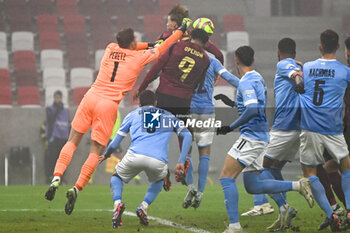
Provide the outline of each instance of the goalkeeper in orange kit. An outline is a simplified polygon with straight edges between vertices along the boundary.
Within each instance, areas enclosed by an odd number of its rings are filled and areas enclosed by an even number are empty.
[[[170,45],[181,37],[191,23],[190,19],[186,18],[176,32],[171,36],[161,45],[153,49],[145,50],[155,43],[138,43],[135,38],[134,31],[130,28],[120,31],[117,35],[117,43],[110,43],[107,47],[101,62],[100,70],[96,80],[84,97],[79,106],[72,122],[72,127],[68,141],[64,146],[61,151],[54,170],[54,177],[49,188],[45,194],[47,200],[53,200],[62,176],[70,162],[74,152],[79,144],[83,136],[91,126],[91,142],[90,153],[82,168],[78,179],[74,186],[66,192],[67,200],[65,207],[65,213],[69,215],[72,213],[78,194],[87,184],[95,170],[98,164],[99,158],[108,142],[117,116],[119,102],[123,99],[127,92],[131,90],[144,66],[158,58]]]

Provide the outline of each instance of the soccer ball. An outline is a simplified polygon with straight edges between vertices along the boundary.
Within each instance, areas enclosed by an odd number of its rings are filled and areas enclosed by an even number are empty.
[[[215,28],[213,23],[210,19],[206,18],[199,18],[195,20],[193,24],[193,28],[198,28],[203,30],[208,33],[209,36],[213,34],[214,32],[214,28]]]

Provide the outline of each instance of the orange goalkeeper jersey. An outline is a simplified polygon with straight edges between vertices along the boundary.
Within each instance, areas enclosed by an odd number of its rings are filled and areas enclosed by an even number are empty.
[[[170,37],[160,46],[156,48],[148,50],[133,50],[121,48],[117,43],[111,43],[107,46],[103,57],[100,64],[100,69],[96,80],[88,92],[106,98],[119,102],[121,101],[127,92],[131,90],[135,83],[137,78],[145,65],[157,59],[161,53],[165,51],[171,44],[179,39],[183,35],[182,31],[179,30]],[[138,49],[146,48],[146,43],[138,43]]]

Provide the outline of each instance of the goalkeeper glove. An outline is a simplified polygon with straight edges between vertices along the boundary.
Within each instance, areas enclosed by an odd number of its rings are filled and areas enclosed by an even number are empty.
[[[192,22],[193,21],[189,18],[184,18],[181,25],[178,29],[182,31],[183,33],[191,26]]]
[[[148,42],[148,48],[154,48],[156,46],[157,42]]]
[[[233,131],[229,126],[223,126],[219,128],[218,127],[216,134],[219,135],[225,135],[230,132]]]
[[[222,94],[217,94],[219,95],[215,95],[214,98],[216,100],[220,100],[225,104],[228,106],[232,107],[232,109],[235,105],[235,102],[230,99],[226,95]]]

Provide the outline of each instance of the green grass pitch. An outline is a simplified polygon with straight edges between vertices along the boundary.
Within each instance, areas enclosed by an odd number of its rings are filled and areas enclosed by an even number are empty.
[[[5,187],[0,185],[0,232],[8,233],[17,232],[55,233],[102,232],[186,232],[185,230],[161,224],[155,221],[151,221],[148,227],[140,226],[137,217],[123,216],[123,226],[119,229],[113,229],[111,222],[112,212],[106,211],[113,208],[112,200],[108,186],[95,186],[91,185],[79,194],[73,213],[69,216],[64,213],[64,206],[66,201],[65,192],[69,187],[61,186],[57,192],[55,199],[51,202],[44,199],[44,194],[48,186],[13,186]],[[224,197],[220,186],[215,185],[207,186],[201,206],[196,210],[192,208],[182,209],[182,201],[186,193],[186,187],[177,185],[169,192],[161,192],[155,202],[149,207],[148,215],[165,219],[189,227],[194,227],[213,232],[223,232],[228,224],[224,201]],[[317,232],[318,225],[322,222],[324,215],[316,203],[314,208],[310,209],[303,197],[296,192],[288,192],[289,203],[298,210],[298,214],[294,221],[294,225],[299,227],[301,232]],[[270,203],[275,207],[275,214],[253,217],[241,217],[240,221],[245,233],[257,233],[266,232],[265,228],[271,224],[277,217],[277,208],[271,199]],[[126,211],[134,212],[143,199],[147,186],[124,185],[123,200],[126,204]],[[252,207],[252,196],[246,193],[243,186],[239,186],[239,209],[241,213]]]

